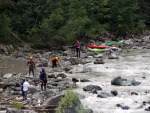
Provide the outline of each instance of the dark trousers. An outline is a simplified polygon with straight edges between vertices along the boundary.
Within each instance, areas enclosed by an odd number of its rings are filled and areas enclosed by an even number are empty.
[[[42,82],[44,83],[41,83],[41,89],[43,92],[43,86],[45,91],[46,91],[46,82]]]
[[[22,99],[27,100],[27,91],[23,91],[24,98]]]
[[[57,67],[57,61],[55,59],[52,63],[52,66],[53,68]]]
[[[31,71],[34,77],[34,69],[33,68],[29,68],[29,76],[30,76]]]
[[[76,48],[76,54],[77,58],[80,58],[80,48]]]

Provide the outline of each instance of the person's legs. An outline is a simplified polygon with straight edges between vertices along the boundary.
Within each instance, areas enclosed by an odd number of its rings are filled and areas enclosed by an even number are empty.
[[[79,48],[76,48],[76,57],[79,58],[80,56],[80,52]]]
[[[34,77],[34,69],[32,69],[32,73]]]
[[[41,83],[41,89],[43,92],[43,83]]]
[[[29,67],[29,75],[30,77],[31,70]]]
[[[78,56],[80,59],[80,48],[78,51]]]
[[[27,91],[23,91],[24,93],[24,100],[27,100]]]
[[[46,82],[44,82],[44,89],[46,92]]]
[[[56,61],[54,59],[53,64],[53,68],[57,67]]]

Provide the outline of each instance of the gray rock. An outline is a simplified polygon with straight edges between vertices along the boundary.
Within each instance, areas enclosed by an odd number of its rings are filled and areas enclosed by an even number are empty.
[[[12,77],[14,75],[12,73],[8,73],[4,75],[3,78],[7,79]]]
[[[82,90],[87,91],[92,91],[94,89],[98,90],[102,90],[103,89],[99,86],[95,85],[89,85],[82,88],[84,89]]]
[[[123,85],[123,81],[124,79],[119,76],[115,78],[111,81],[112,86],[113,85],[117,85],[122,86]]]

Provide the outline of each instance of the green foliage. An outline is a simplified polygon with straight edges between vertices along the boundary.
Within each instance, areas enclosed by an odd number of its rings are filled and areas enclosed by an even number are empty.
[[[8,40],[10,40],[9,37],[10,34],[8,30],[6,29],[10,29],[10,18],[4,14],[0,14],[0,38],[1,36],[0,41],[1,42],[7,43]]]
[[[65,95],[61,100],[59,103],[58,109],[57,107],[56,109],[56,113],[66,113],[69,109],[70,108],[77,102],[78,98],[78,97],[75,93],[71,91],[67,91],[65,94]]]
[[[20,103],[16,103],[14,100],[13,103],[12,103],[14,108],[17,108],[18,110],[22,109],[23,105]]]
[[[110,19],[110,30],[116,33],[117,35],[122,34],[126,32],[131,31],[134,29],[135,25],[134,20],[135,16],[134,12],[138,7],[137,1],[135,0],[109,0],[109,5],[111,9],[110,12],[111,10]]]
[[[9,31],[6,28],[16,33],[18,37],[22,39],[24,42],[28,42],[35,46],[39,46],[62,47],[58,45],[73,44],[77,38],[78,39],[85,41],[86,37],[95,38],[104,31],[108,31],[114,33],[112,34],[121,35],[126,32],[130,32],[134,30],[144,30],[150,27],[150,0],[143,0],[139,1],[135,0],[60,0],[38,0],[40,1],[34,0],[13,0],[9,1],[5,0],[0,0],[0,23],[3,25],[0,25],[0,43],[7,43],[11,36]],[[18,41],[18,39],[13,38],[13,41]]]
[[[145,22],[144,20],[139,20],[138,25],[138,29],[142,32],[145,28],[146,27]]]

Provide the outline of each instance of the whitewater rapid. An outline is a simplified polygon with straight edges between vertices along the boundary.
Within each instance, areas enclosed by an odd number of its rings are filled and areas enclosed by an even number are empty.
[[[74,89],[74,91],[80,94],[85,96],[85,98],[81,99],[81,101],[85,108],[89,108],[93,110],[94,113],[146,113],[150,112],[145,110],[149,105],[144,106],[141,108],[143,101],[149,101],[150,99],[150,76],[149,78],[150,72],[150,50],[131,50],[131,51],[124,53],[120,55],[118,60],[114,59],[110,59],[104,58],[105,64],[96,64],[92,63],[86,64],[86,67],[90,68],[91,72],[83,73],[79,72],[83,69],[84,65],[79,65],[74,67],[74,73],[72,74],[68,74],[68,76],[77,78],[78,79],[88,79],[92,82],[79,82],[77,83],[78,87],[77,89]],[[97,94],[95,94],[83,91],[83,87],[89,85],[99,85],[102,89],[102,91],[106,91],[117,90],[118,92],[118,96],[114,97],[102,98],[97,97]],[[137,86],[117,86],[111,85],[111,81],[114,77],[118,77],[116,76],[121,76],[122,78],[129,79],[134,79],[137,81],[141,82],[141,84]],[[129,108],[128,110],[124,110],[121,108],[116,106],[116,104],[120,104],[126,106],[130,107]],[[135,92],[139,95],[131,95],[131,92]]]

